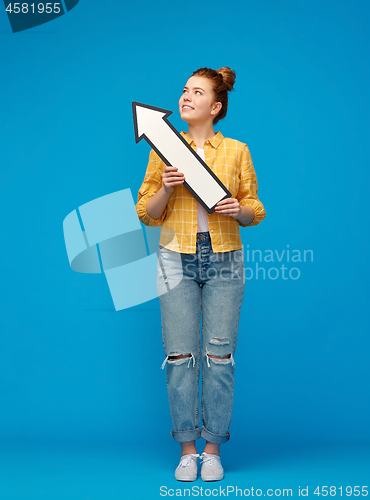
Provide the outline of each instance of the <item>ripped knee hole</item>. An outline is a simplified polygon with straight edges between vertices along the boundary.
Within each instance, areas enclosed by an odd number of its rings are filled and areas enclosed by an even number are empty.
[[[168,360],[171,361],[179,359],[188,358],[190,358],[192,356],[189,352],[189,354],[183,355],[184,354],[176,355],[172,355],[168,356]]]
[[[225,365],[231,363],[231,366],[235,364],[232,354],[230,353],[222,356],[218,355],[214,355],[207,352],[206,355],[207,362],[207,366],[210,367],[211,366],[210,359],[212,359],[213,364],[221,365]]]

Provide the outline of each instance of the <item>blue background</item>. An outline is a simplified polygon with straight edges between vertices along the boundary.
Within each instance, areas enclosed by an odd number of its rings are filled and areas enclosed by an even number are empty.
[[[235,403],[230,442],[222,449],[227,477],[223,483],[245,488],[293,488],[318,485],[368,485],[370,428],[368,307],[369,67],[369,4],[365,1],[206,1],[195,3],[168,1],[134,3],[81,1],[74,9],[54,21],[13,35],[4,9],[0,15],[1,69],[0,94],[2,282],[1,290],[0,425],[2,492],[5,498],[121,498],[129,492],[132,498],[158,498],[160,485],[182,488],[172,477],[180,450],[172,439],[165,380],[158,299],[116,313],[104,275],[80,275],[69,268],[62,228],[63,218],[78,206],[120,189],[131,188],[135,200],[145,172],[149,151],[147,143],[135,144],[131,104],[133,100],[175,111],[170,120],[179,131],[186,127],[177,114],[182,87],[195,68],[229,66],[237,72],[235,92],[231,93],[228,116],[215,127],[226,136],[235,138],[249,145],[259,184],[259,195],[268,215],[260,225],[240,230],[245,249],[313,251],[313,261],[283,264],[299,268],[299,279],[248,279],[241,315],[236,363]],[[280,268],[280,262],[259,265]],[[131,286],[146,286],[142,281]]]

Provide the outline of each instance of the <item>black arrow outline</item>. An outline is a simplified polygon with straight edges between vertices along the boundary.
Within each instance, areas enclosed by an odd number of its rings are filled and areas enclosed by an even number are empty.
[[[192,148],[170,122],[167,118],[173,113],[172,111],[133,101],[132,102],[132,107],[134,123],[135,137],[135,142],[138,143],[144,138],[146,141],[158,155],[167,166],[172,166],[166,158],[144,133],[139,137],[137,118],[136,107],[139,106],[166,114],[163,118],[163,120],[188,149],[202,166],[203,166],[225,192],[225,196],[221,200],[229,198],[232,196],[225,186],[216,175],[197,153]],[[213,207],[209,208],[197,194],[193,190],[185,180],[183,184],[198,201],[209,214],[213,213],[218,202]]]

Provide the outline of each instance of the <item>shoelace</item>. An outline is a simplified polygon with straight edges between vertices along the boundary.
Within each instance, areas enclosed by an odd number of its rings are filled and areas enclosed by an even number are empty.
[[[181,458],[180,462],[179,467],[186,467],[192,462],[192,458],[190,457],[195,457],[197,458],[201,455],[197,454],[189,454],[182,457]]]
[[[202,461],[202,463],[206,463],[210,465],[212,465],[215,463],[216,463],[220,464],[220,460],[216,458],[215,457],[214,455],[210,456],[207,454],[203,453],[200,457]]]

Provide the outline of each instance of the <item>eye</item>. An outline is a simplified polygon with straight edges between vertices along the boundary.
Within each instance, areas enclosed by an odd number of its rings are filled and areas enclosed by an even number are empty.
[[[195,92],[201,95],[201,91],[198,90]]]
[[[187,92],[187,90],[185,88],[183,91],[183,94]]]

